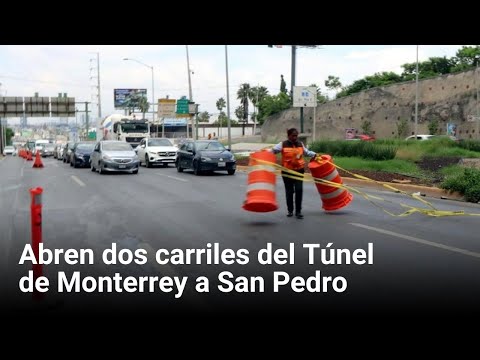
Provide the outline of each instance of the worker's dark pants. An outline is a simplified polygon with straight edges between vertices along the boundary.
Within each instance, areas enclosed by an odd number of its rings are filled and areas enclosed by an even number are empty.
[[[303,180],[298,180],[283,176],[285,175],[290,176],[294,176],[294,175],[282,171],[282,177],[285,185],[287,208],[288,212],[293,212],[294,209],[293,197],[295,193],[295,209],[296,213],[301,213],[302,208],[303,186]],[[303,174],[305,169],[295,170],[295,171]]]

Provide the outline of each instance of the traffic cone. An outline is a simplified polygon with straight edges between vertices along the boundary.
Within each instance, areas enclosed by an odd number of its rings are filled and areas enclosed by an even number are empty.
[[[33,161],[32,155],[31,151],[27,151],[27,155],[26,160],[29,161]]]
[[[276,201],[276,180],[275,167],[271,165],[265,164],[265,162],[275,164],[276,158],[273,153],[266,151],[259,151],[250,155],[250,159],[249,163],[250,169],[248,177],[248,182],[246,194],[246,199],[243,204],[243,209],[254,212],[270,212],[278,209],[278,205]]]
[[[40,154],[37,150],[35,160],[33,165],[34,169],[35,167],[42,168],[44,167],[40,157]]]
[[[317,189],[322,201],[324,210],[331,211],[340,209],[350,204],[354,196],[344,188],[336,187],[325,183],[317,182],[316,185]],[[333,163],[333,158],[329,155],[321,155],[320,160],[310,161],[308,166],[313,177],[322,180],[324,180],[341,185],[344,184],[336,168]]]

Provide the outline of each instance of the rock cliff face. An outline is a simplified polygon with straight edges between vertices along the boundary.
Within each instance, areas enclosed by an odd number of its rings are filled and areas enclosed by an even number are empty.
[[[363,133],[361,125],[365,122],[370,122],[373,135],[379,138],[388,138],[403,137],[414,134],[415,122],[415,110],[416,82],[412,81],[363,91],[357,94],[327,102],[316,107],[316,139],[344,139],[346,128],[355,128],[358,134]],[[480,120],[476,121],[478,106],[477,93],[480,86],[480,69],[476,69],[458,73],[445,75],[430,79],[420,80],[418,88],[418,134],[429,134],[429,126],[431,122],[438,124],[438,134],[447,134],[447,124],[454,124],[456,128],[456,136],[461,139],[473,139],[480,138],[478,124]],[[300,131],[300,108],[293,108],[268,117],[262,127],[262,141],[273,138],[282,139],[286,137],[286,128],[295,127]],[[304,133],[310,141],[313,125],[313,108],[304,108]],[[407,124],[405,133],[399,135],[399,125],[403,122]]]

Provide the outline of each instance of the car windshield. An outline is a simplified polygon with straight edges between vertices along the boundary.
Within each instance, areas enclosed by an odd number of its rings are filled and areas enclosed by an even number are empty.
[[[127,124],[121,124],[122,131],[126,133],[147,133],[148,131],[148,129],[147,124],[143,123],[129,123]]]
[[[43,147],[47,150],[53,150],[55,146],[52,144],[45,144]]]
[[[103,150],[106,151],[133,151],[131,145],[127,143],[117,142],[119,143],[104,143],[103,146]]]
[[[221,143],[217,142],[198,142],[197,145],[197,149],[200,150],[207,150],[218,151],[222,151],[226,150],[224,146]]]
[[[148,142],[148,146],[173,146],[169,139],[149,139]]]
[[[90,144],[86,143],[84,144],[78,144],[77,146],[77,150],[92,151],[94,150],[95,144],[94,143]]]

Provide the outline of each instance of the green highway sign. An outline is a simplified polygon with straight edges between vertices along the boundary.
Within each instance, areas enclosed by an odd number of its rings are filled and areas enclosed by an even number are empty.
[[[178,99],[177,102],[177,108],[176,113],[179,114],[189,114],[189,100],[187,99]]]

